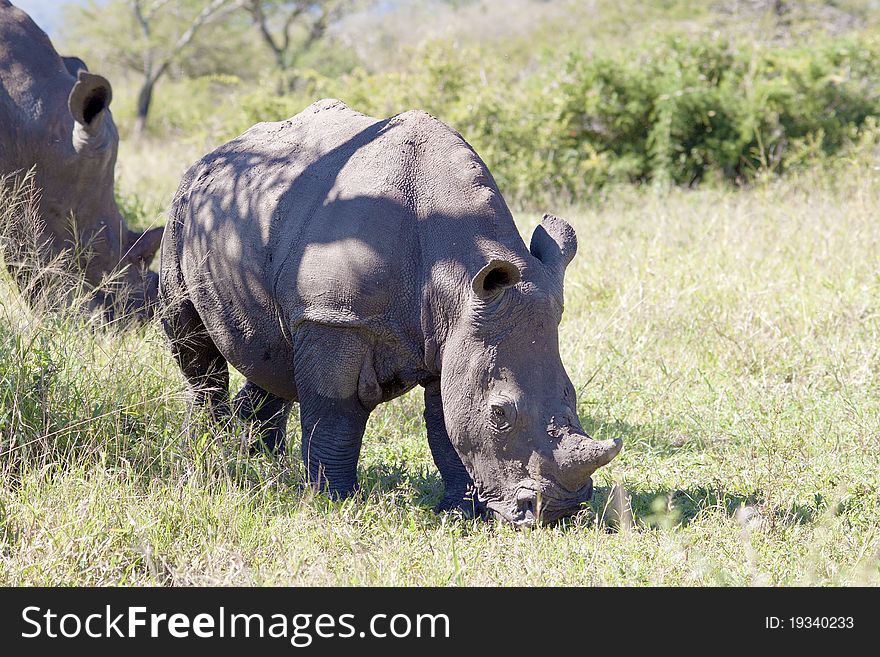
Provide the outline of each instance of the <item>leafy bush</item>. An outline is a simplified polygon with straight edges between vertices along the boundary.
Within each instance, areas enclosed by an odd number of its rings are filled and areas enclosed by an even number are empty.
[[[504,60],[476,47],[463,47],[448,41],[428,42],[415,51],[405,70],[371,73],[361,70],[328,79],[313,71],[300,72],[297,92],[279,97],[268,84],[246,86],[230,80],[199,80],[193,87],[187,112],[167,103],[168,123],[188,135],[210,135],[209,142],[235,137],[255,122],[288,118],[319,97],[336,96],[364,113],[382,117],[417,107],[429,111],[462,133],[487,162],[507,198],[525,205],[582,199],[609,184],[629,183],[691,186],[705,181],[747,184],[760,177],[827,160],[860,139],[862,131],[876,129],[870,119],[880,114],[880,40],[858,34],[843,38],[817,40],[808,46],[746,44],[722,39],[690,36],[667,37],[608,56],[592,57],[575,47],[549,50],[527,70],[511,70]]]
[[[422,50],[405,73],[378,75],[358,74],[324,84],[323,90],[332,91],[361,111],[382,115],[417,107],[427,109],[459,130],[481,153],[507,196],[528,204],[554,199],[576,200],[609,183],[626,182],[690,185],[709,179],[743,184],[765,175],[838,154],[874,124],[868,120],[880,113],[880,45],[877,40],[858,36],[801,47],[744,45],[719,39],[671,37],[613,57],[588,57],[579,52],[549,53],[533,73],[516,76],[480,51],[457,49],[451,44],[434,44]]]

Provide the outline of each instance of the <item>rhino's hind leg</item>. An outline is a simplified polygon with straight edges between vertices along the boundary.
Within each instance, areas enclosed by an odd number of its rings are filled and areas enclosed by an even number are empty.
[[[438,512],[459,508],[468,518],[483,514],[482,510],[477,500],[472,479],[464,467],[449,438],[445,425],[439,379],[425,385],[425,409],[424,416],[426,424],[429,445],[433,458],[442,478],[444,486],[444,497],[437,507]]]
[[[229,415],[229,377],[227,363],[208,334],[192,303],[188,299],[180,298],[166,303],[162,316],[162,326],[169,339],[172,353],[187,381],[190,394],[190,404],[186,427],[187,433],[191,434],[200,430],[198,421],[206,412],[212,421],[226,420]]]
[[[267,391],[248,380],[235,397],[233,405],[237,417],[243,421],[252,424],[256,430],[262,445],[271,453],[284,453],[286,427],[292,403]],[[254,445],[252,449],[260,446]]]
[[[375,404],[364,404],[359,395],[359,381],[364,362],[369,355],[369,347],[366,341],[352,329],[312,325],[303,327],[297,332],[294,359],[295,379],[300,407],[303,461],[311,484],[334,497],[348,497],[357,491],[357,465],[368,416]]]

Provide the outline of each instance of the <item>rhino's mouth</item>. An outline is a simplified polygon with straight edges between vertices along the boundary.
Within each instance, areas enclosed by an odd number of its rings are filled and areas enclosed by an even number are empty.
[[[592,478],[588,478],[586,484],[576,491],[570,492],[557,485],[542,485],[528,479],[517,486],[512,501],[487,501],[486,505],[496,518],[520,528],[531,528],[539,524],[548,525],[562,518],[576,514],[581,509],[581,505],[592,498],[593,490]]]

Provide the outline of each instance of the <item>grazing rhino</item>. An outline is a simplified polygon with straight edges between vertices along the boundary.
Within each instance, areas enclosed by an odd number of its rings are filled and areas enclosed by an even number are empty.
[[[40,213],[42,234],[37,241],[44,241],[50,256],[78,249],[85,281],[96,287],[107,274],[117,272],[113,290],[106,286],[96,294],[97,301],[110,311],[121,308],[148,315],[157,293],[158,275],[146,269],[161,242],[162,226],[142,233],[128,230],[114,199],[114,171],[119,137],[109,109],[112,93],[111,84],[101,76],[90,73],[80,58],[59,56],[45,33],[26,14],[6,0],[0,0],[0,176],[35,169],[35,184],[41,190]],[[20,269],[12,272],[21,281]]]
[[[312,484],[343,497],[357,490],[356,468],[367,418],[377,405],[422,384],[429,446],[444,483],[445,496],[439,508],[487,509],[515,525],[528,526],[575,513],[592,492],[591,474],[619,453],[621,440],[595,441],[585,434],[576,411],[576,393],[560,359],[557,328],[563,311],[563,276],[576,250],[575,232],[565,221],[546,214],[527,250],[486,166],[460,135],[426,113],[414,110],[382,121],[365,116],[334,100],[323,100],[287,121],[260,124],[199,160],[184,177],[175,198],[163,241],[160,271],[160,312],[173,352],[193,392],[192,408],[209,407],[217,417],[228,412],[228,362],[248,379],[233,401],[233,411],[255,423],[269,449],[283,450],[285,424],[293,401],[300,403],[302,454]]]

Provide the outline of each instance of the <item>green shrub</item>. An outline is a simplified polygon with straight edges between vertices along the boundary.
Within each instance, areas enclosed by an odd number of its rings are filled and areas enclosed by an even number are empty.
[[[880,110],[880,41],[872,36],[855,35],[844,38],[817,40],[808,46],[766,45],[695,36],[667,37],[606,56],[588,56],[578,47],[549,49],[526,70],[514,70],[504,60],[475,46],[463,47],[448,41],[433,41],[418,47],[404,70],[369,73],[361,69],[329,79],[313,71],[299,71],[297,92],[279,96],[270,82],[251,87],[225,79],[199,79],[190,91],[187,111],[167,103],[165,123],[184,133],[219,142],[241,133],[255,122],[285,119],[320,97],[335,96],[364,113],[382,117],[415,108],[427,110],[462,133],[487,162],[507,198],[523,205],[578,201],[610,184],[629,183],[691,186],[705,181],[741,184],[836,156],[856,141]]]

